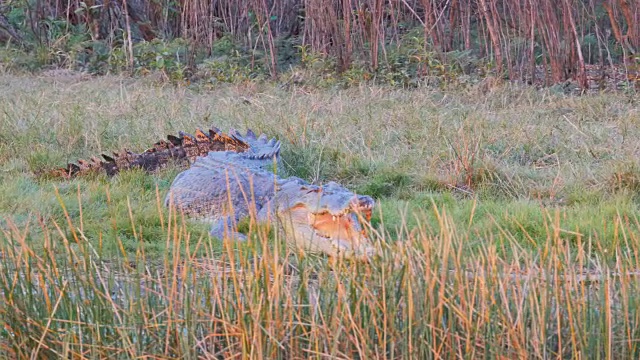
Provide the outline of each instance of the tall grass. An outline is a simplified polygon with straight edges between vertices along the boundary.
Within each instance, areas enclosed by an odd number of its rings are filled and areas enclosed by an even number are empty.
[[[0,76],[0,340],[0,353],[8,358],[200,357],[293,358],[637,358],[639,244],[637,95],[607,93],[569,98],[562,93],[514,86],[404,91],[377,86],[328,91],[293,88],[287,91],[269,84],[246,83],[215,88],[158,87],[147,79],[73,77],[64,75],[49,77]],[[127,170],[113,179],[97,176],[68,181],[37,178],[33,172],[64,165],[66,161],[123,148],[142,150],[165,135],[209,126],[250,128],[282,139],[284,172],[317,182],[336,180],[379,201],[369,232],[382,254],[368,263],[335,261],[289,253],[276,230],[243,225],[251,240],[245,244],[223,243],[207,236],[207,227],[161,207],[161,201],[178,169],[172,168],[153,174]]]
[[[249,245],[237,247],[228,242],[221,248],[209,238],[194,238],[179,214],[159,212],[165,231],[167,250],[161,260],[151,261],[145,257],[144,240],[132,218],[131,227],[140,244],[135,253],[115,259],[100,256],[100,248],[82,234],[82,216],[74,222],[65,210],[67,222],[37,223],[21,229],[10,223],[0,236],[0,296],[1,352],[10,358],[135,358],[145,356],[196,358],[494,358],[634,358],[638,356],[638,310],[640,306],[639,257],[640,223],[615,220],[615,262],[610,265],[600,260],[603,252],[591,238],[581,238],[572,252],[559,223],[559,212],[545,214],[546,240],[538,253],[525,252],[507,233],[488,234],[482,247],[470,254],[464,245],[477,235],[455,225],[445,209],[434,207],[431,213],[439,223],[434,229],[420,226],[393,239],[371,231],[382,255],[369,263],[338,261],[328,263],[291,253],[260,230],[255,232]],[[26,239],[34,226],[42,229],[43,250],[35,250]],[[500,257],[496,244],[499,237],[514,255],[510,260]],[[196,244],[197,251],[189,251],[188,243]]]

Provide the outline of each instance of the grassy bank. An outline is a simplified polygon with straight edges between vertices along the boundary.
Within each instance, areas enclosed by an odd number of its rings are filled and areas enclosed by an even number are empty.
[[[394,236],[405,222],[411,229],[423,219],[430,226],[438,225],[430,214],[434,205],[445,206],[456,222],[470,227],[481,238],[503,227],[534,251],[544,238],[545,209],[560,210],[562,229],[598,239],[602,246],[613,246],[611,222],[618,216],[633,218],[637,211],[637,198],[640,185],[637,96],[618,94],[570,97],[551,92],[511,86],[446,92],[427,89],[407,91],[365,86],[342,91],[313,91],[300,88],[286,91],[270,85],[250,83],[221,87],[211,91],[158,85],[151,80],[108,77],[90,79],[67,73],[57,76],[35,78],[5,75],[0,80],[0,106],[1,162],[0,213],[23,226],[29,214],[62,221],[61,208],[53,190],[57,189],[71,214],[78,216],[78,200],[85,201],[84,222],[91,239],[113,227],[102,219],[115,215],[119,230],[129,224],[127,205],[153,238],[159,234],[155,197],[163,197],[178,169],[172,169],[151,175],[131,171],[113,179],[99,177],[66,181],[37,179],[32,173],[63,166],[70,161],[126,148],[140,152],[158,140],[182,130],[192,133],[197,127],[248,128],[282,139],[284,171],[314,182],[336,180],[381,202],[373,223]],[[136,246],[127,234],[121,234],[128,249]],[[108,189],[111,201],[106,201]]]
[[[0,75],[0,300],[1,346],[10,356],[49,355],[100,357],[106,353],[128,358],[145,354],[268,357],[324,356],[372,358],[414,356],[474,358],[636,356],[639,246],[640,136],[637,96],[619,93],[572,97],[552,91],[512,86],[483,86],[447,91],[424,88],[410,91],[368,86],[334,91],[245,83],[209,89],[157,85],[152,78],[87,77],[65,72],[41,77]],[[152,175],[132,170],[112,179],[101,176],[70,180],[41,179],[32,174],[63,165],[72,160],[124,148],[140,151],[169,134],[211,126],[254,130],[282,139],[284,172],[317,182],[335,180],[378,200],[371,231],[385,255],[368,265],[351,263],[328,264],[325,259],[286,256],[276,233],[256,232],[252,243],[226,246],[207,236],[208,225],[182,219],[160,206],[177,169],[173,167]]]

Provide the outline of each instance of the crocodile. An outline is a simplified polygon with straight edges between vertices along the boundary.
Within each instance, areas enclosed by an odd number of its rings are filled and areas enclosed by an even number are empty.
[[[102,154],[102,159],[92,156],[89,161],[81,159],[74,163],[68,163],[66,167],[47,171],[41,174],[47,177],[73,178],[91,173],[104,173],[108,176],[113,176],[124,170],[136,168],[140,168],[148,172],[152,172],[165,167],[172,162],[181,166],[187,166],[195,161],[198,156],[203,156],[212,151],[226,151],[243,152],[250,148],[250,145],[231,135],[223,133],[213,126],[207,133],[198,128],[193,135],[180,131],[178,136],[168,135],[166,140],[161,140],[157,142],[150,148],[140,153],[135,153],[125,149],[121,151],[114,152],[110,155]]]
[[[233,129],[227,135],[214,127],[206,133],[198,128],[193,135],[182,132],[177,136],[168,136],[140,154],[126,150],[96,158],[70,163],[66,167],[47,172],[49,176],[71,178],[94,172],[102,172],[109,176],[113,176],[126,169],[138,168],[152,173],[172,162],[188,168],[175,177],[165,200],[165,205],[176,208],[188,217],[201,219],[212,223],[210,234],[216,238],[245,240],[246,236],[237,231],[237,222],[247,218],[256,219],[259,223],[278,224],[283,231],[290,247],[312,253],[359,258],[368,258],[376,252],[361,223],[370,221],[374,201],[370,196],[357,195],[335,182],[330,182],[321,186],[308,183],[297,177],[278,177],[280,142],[263,134],[259,136],[249,129],[244,135]]]
[[[218,238],[243,240],[247,237],[236,230],[238,222],[246,218],[255,219],[258,223],[277,224],[284,234],[290,248],[308,253],[360,259],[367,259],[375,254],[374,247],[361,223],[370,220],[374,202],[370,196],[357,195],[334,181],[318,186],[296,177],[278,177],[278,163],[280,142],[262,135],[258,138],[250,129],[244,136],[232,130],[232,137],[250,146],[244,152],[226,151],[209,152],[206,156],[198,157],[190,167],[175,178],[165,199],[165,205],[176,208],[187,216],[212,222],[211,235]]]

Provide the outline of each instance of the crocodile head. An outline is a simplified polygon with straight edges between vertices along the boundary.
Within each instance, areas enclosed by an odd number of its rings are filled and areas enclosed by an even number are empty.
[[[367,235],[361,221],[370,221],[374,200],[368,196],[357,195],[335,182],[330,182],[322,186],[307,184],[298,179],[290,178],[280,183],[275,199],[275,211],[279,222],[291,247],[312,253],[322,253],[336,257],[340,256],[363,259],[372,256],[375,252],[374,247]]]

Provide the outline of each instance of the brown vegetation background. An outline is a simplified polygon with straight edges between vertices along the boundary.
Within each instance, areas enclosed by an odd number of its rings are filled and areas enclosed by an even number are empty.
[[[104,40],[131,48],[132,44],[140,40],[184,38],[200,50],[210,51],[217,40],[226,34],[249,49],[261,49],[265,54],[265,64],[273,77],[279,72],[278,53],[287,47],[302,47],[311,52],[334,57],[339,71],[349,69],[356,60],[373,70],[390,62],[388,52],[405,45],[410,37],[415,57],[426,64],[434,57],[440,64],[457,60],[456,54],[469,53],[479,58],[490,59],[490,70],[506,74],[511,79],[530,80],[541,76],[546,84],[573,79],[586,86],[586,65],[624,65],[627,72],[635,75],[636,51],[640,45],[640,8],[638,0],[86,0],[31,0],[26,3],[26,21],[34,34],[44,34],[47,19],[62,19],[73,25],[84,24],[94,40]],[[543,74],[536,75],[536,67],[543,67]],[[429,66],[425,64],[423,72],[429,71]]]

